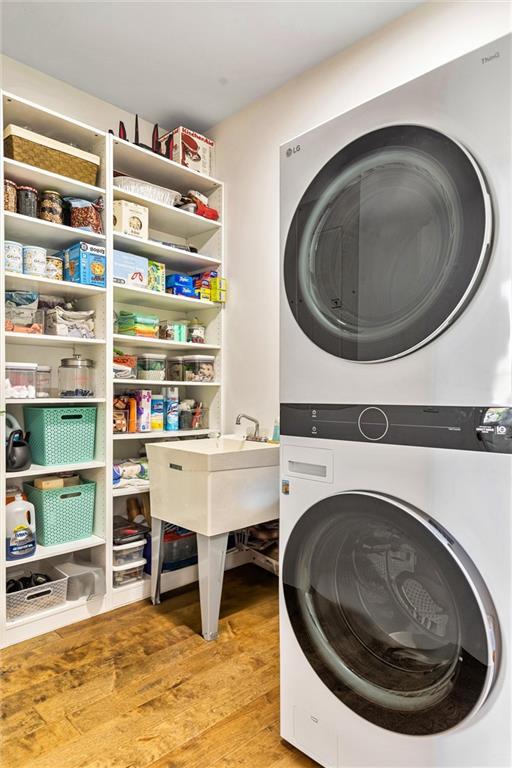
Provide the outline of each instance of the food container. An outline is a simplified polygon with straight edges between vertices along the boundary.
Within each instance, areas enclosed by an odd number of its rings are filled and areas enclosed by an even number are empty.
[[[31,217],[37,217],[38,192],[35,188],[28,186],[22,186],[17,187],[17,212],[20,214]]]
[[[147,207],[125,200],[116,200],[113,204],[113,227],[115,231],[143,239],[148,239],[148,233],[149,211]]]
[[[78,311],[66,310],[59,306],[52,309],[47,310],[45,327],[46,333],[50,335],[65,336],[75,338],[95,338],[95,310],[90,310]]]
[[[165,380],[166,358],[166,354],[149,353],[145,353],[138,356],[137,361],[137,378],[147,380],[152,380],[161,381]]]
[[[94,245],[80,241],[67,248],[58,254],[63,258],[64,266],[64,278],[66,281],[99,287],[106,287],[106,268],[105,247]]]
[[[187,331],[188,321],[184,320],[161,320],[159,326],[159,338],[170,340],[177,342],[187,342]]]
[[[11,212],[17,212],[17,187],[16,183],[8,179],[4,179],[4,210]]]
[[[90,359],[85,359],[76,353],[73,357],[61,359],[61,364],[58,370],[58,384],[60,397],[90,397],[94,396],[94,361]]]
[[[122,565],[113,565],[113,584],[114,588],[120,587],[130,583],[136,582],[143,579],[144,566],[147,561],[143,558],[133,563],[129,563]]]
[[[27,363],[5,362],[5,373],[6,377],[5,384],[5,396],[7,399],[20,398],[34,398],[36,395],[36,375],[37,363]]]
[[[144,288],[148,287],[148,258],[118,250],[114,250],[113,281],[115,285],[126,286],[134,286]]]
[[[51,190],[44,190],[41,194],[39,209],[39,218],[43,220],[58,224],[63,224],[63,201],[61,196],[58,192]]]
[[[121,566],[141,561],[143,558],[143,551],[146,543],[145,539],[141,541],[135,541],[120,545],[113,545],[113,566]]]
[[[5,306],[5,331],[16,333],[41,334],[44,332],[44,314],[43,310],[36,309],[24,306],[15,307]]]
[[[46,277],[50,279],[62,281],[63,279],[63,259],[56,255],[46,255]]]
[[[23,273],[23,246],[20,242],[5,240],[4,243],[4,262],[5,270],[16,273]]]
[[[113,434],[119,434],[128,432],[129,411],[126,409],[121,410],[116,408],[113,412]]]
[[[4,131],[4,152],[6,157],[62,175],[88,184],[95,185],[101,157],[18,126],[10,124]]]
[[[114,183],[116,187],[134,195],[145,197],[162,205],[174,206],[181,196],[180,192],[161,187],[132,177],[119,176],[114,179]]]
[[[46,277],[46,258],[47,254],[46,249],[35,245],[23,245],[23,272],[30,275],[42,277]]]
[[[201,403],[197,403],[189,409],[179,411],[179,429],[182,430],[207,429],[209,425],[209,409],[204,407]]]
[[[170,381],[184,381],[184,374],[183,357],[177,356],[178,357],[168,358],[167,361],[167,379]]]
[[[38,364],[36,370],[36,397],[41,398],[51,397],[51,367],[49,366]]]
[[[67,223],[71,227],[100,234],[102,233],[101,211],[103,210],[103,199],[100,197],[94,202],[79,198],[71,197],[64,197],[67,210]]]
[[[148,262],[148,282],[147,286],[149,290],[165,293],[165,264],[150,260]]]
[[[183,380],[189,382],[205,382],[214,381],[215,375],[214,366],[215,356],[201,355],[183,356]]]
[[[188,325],[187,336],[187,341],[191,343],[204,344],[206,339],[206,326],[198,321],[195,317]]]

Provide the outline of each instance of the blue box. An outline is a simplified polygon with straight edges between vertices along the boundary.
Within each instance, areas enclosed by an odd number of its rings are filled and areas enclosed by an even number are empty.
[[[190,275],[184,274],[171,274],[166,277],[166,289],[177,287],[175,286],[185,286],[193,289],[194,285],[193,279]]]
[[[66,281],[99,287],[106,287],[106,267],[105,248],[80,241],[65,249],[58,254],[63,259],[64,279]]]
[[[195,288],[184,285],[175,285],[172,289],[172,293],[175,295],[179,295],[187,297],[197,298]]]

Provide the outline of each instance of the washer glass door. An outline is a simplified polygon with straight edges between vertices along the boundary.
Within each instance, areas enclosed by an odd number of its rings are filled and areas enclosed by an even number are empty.
[[[384,128],[364,135],[341,150],[320,171],[305,192],[292,219],[285,248],[284,277],[289,306],[302,330],[315,344],[330,353],[349,360],[366,362],[387,360],[410,353],[442,332],[466,307],[483,276],[490,251],[491,233],[491,205],[482,174],[472,156],[460,145],[439,132],[421,126],[403,125]]]
[[[454,727],[482,705],[494,680],[497,650],[490,617],[495,617],[492,602],[469,556],[439,527],[423,514],[391,498],[374,493],[352,492],[329,497],[310,508],[294,527],[285,550],[282,573],[284,596],[290,622],[305,656],[325,685],[347,706],[366,719],[388,730],[412,735],[435,734]]]

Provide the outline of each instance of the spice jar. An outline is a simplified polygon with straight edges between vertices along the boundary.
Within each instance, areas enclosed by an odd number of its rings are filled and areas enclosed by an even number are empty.
[[[50,397],[51,387],[51,367],[49,366],[38,364],[36,370],[36,397],[41,398]]]
[[[19,186],[17,189],[17,209],[19,214],[32,217],[37,217],[38,192],[35,188],[28,186]]]
[[[39,218],[54,223],[59,224],[63,224],[63,203],[61,195],[58,192],[50,190],[46,190],[41,193],[39,213]]]
[[[4,210],[11,212],[17,212],[17,188],[16,183],[12,181],[4,178]]]
[[[81,355],[77,354],[70,358],[61,359],[61,365],[58,372],[59,391],[61,397],[90,397],[94,396],[94,361],[90,359],[82,359]]]

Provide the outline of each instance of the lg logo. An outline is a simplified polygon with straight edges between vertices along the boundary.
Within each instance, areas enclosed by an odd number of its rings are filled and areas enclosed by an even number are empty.
[[[286,151],[286,157],[288,158],[297,153],[301,150],[301,146],[299,144],[293,147],[289,147]]]

